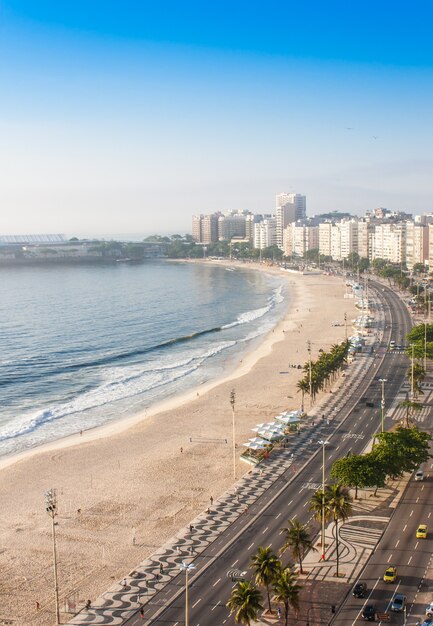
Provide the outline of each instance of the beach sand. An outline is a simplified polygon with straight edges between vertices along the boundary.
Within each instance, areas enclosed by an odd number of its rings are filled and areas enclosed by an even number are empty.
[[[79,602],[97,597],[115,581],[119,580],[209,505],[210,495],[215,499],[233,483],[231,391],[235,390],[236,439],[238,447],[237,478],[251,468],[238,459],[244,442],[253,435],[250,429],[259,422],[268,421],[283,410],[300,408],[300,396],[295,387],[302,373],[289,365],[307,361],[307,340],[311,340],[312,358],[316,358],[320,348],[327,349],[344,338],[346,328],[330,326],[333,320],[343,321],[345,311],[349,320],[356,316],[354,301],[343,299],[345,288],[341,278],[321,275],[300,275],[269,269],[289,283],[291,303],[287,314],[256,349],[243,358],[236,370],[222,380],[210,383],[126,420],[70,437],[0,464],[0,500],[2,511],[0,519],[0,584],[1,590],[0,619],[10,618],[20,625],[53,623],[53,584],[51,520],[45,510],[44,492],[53,486],[57,490],[59,515],[56,519],[60,603],[63,610],[66,596]]]

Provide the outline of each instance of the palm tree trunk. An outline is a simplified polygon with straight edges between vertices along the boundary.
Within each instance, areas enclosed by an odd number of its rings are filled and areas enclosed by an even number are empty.
[[[300,569],[300,573],[303,574],[302,563],[302,557],[300,553],[299,555],[299,559]]]
[[[287,602],[284,603],[285,609],[285,626],[288,626],[288,617],[289,603]]]
[[[358,485],[356,485],[355,488],[355,501],[358,497]]]
[[[269,585],[266,585],[266,586],[268,601],[269,612],[272,613],[272,611],[270,597]]]
[[[335,519],[335,529],[336,549],[336,573],[337,579],[339,576],[339,550],[338,531],[338,519]]]

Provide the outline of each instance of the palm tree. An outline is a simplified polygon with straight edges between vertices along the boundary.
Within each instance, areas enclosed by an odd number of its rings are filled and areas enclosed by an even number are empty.
[[[327,499],[328,494],[325,488],[325,493],[323,494],[322,490],[318,490],[311,496],[309,510],[313,512],[314,518],[321,523],[322,521],[322,514],[324,511],[325,523],[331,519],[331,513]]]
[[[256,555],[252,557],[252,564],[255,574],[255,580],[257,584],[265,586],[266,588],[268,600],[269,612],[272,613],[269,588],[275,577],[281,567],[281,563],[273,551],[268,547],[259,547]]]
[[[226,606],[230,609],[230,614],[235,612],[235,622],[250,626],[251,621],[256,621],[258,616],[259,611],[263,609],[262,603],[262,595],[258,589],[250,581],[241,581],[236,584],[232,591],[231,597]]]
[[[286,535],[286,539],[285,543],[281,549],[281,553],[290,547],[293,558],[299,560],[300,569],[300,573],[303,574],[302,564],[305,554],[309,550],[315,550],[307,529],[307,525],[302,524],[297,518],[288,521],[288,527],[281,529]]]
[[[281,568],[277,575],[273,585],[276,601],[284,603],[285,613],[285,626],[288,626],[288,620],[289,606],[298,611],[299,607],[299,595],[301,588],[301,586],[297,584],[297,579],[296,574],[292,572],[290,568],[286,567],[287,568]]]
[[[406,408],[406,417],[405,415],[406,428],[410,428],[410,422],[413,417],[415,412],[422,410],[422,405],[418,402],[411,400],[407,398],[405,400],[400,402],[398,405],[400,407]]]
[[[325,487],[326,500],[334,522],[336,549],[336,576],[339,577],[339,547],[338,526],[338,522],[347,520],[352,512],[352,498],[350,495],[348,488],[336,483]]]

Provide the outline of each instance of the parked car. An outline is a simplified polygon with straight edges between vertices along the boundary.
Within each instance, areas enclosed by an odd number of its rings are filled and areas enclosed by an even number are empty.
[[[352,593],[353,596],[360,598],[364,598],[366,594],[367,590],[367,586],[365,582],[361,581],[358,581],[354,587]]]
[[[365,606],[362,612],[362,616],[364,620],[369,621],[375,621],[376,613],[376,609],[375,605],[371,604]]]
[[[433,600],[426,608],[426,615],[429,617],[433,617]]]
[[[418,470],[415,475],[414,479],[416,480],[414,481],[423,481],[424,477],[423,471],[422,470]]]
[[[384,574],[383,580],[390,583],[395,582],[395,581],[397,577],[397,568],[393,566],[389,566],[391,567],[388,567]]]
[[[420,538],[425,539],[427,538],[427,526],[424,524],[420,524],[417,529],[416,534],[416,538]]]
[[[392,611],[399,612],[403,610],[405,606],[406,602],[406,596],[402,594],[398,593],[397,592],[394,596],[393,600],[390,607]]]

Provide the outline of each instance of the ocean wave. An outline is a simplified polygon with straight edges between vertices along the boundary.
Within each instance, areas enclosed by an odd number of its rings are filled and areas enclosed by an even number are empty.
[[[276,304],[278,304],[284,301],[284,297],[282,294],[282,284],[278,288],[274,289],[272,295],[268,299],[268,305],[257,309],[247,311],[238,315],[235,321],[222,326],[220,330],[223,330],[254,321],[264,316],[272,310]]]
[[[186,343],[207,335],[221,331],[223,327],[215,327],[168,340],[145,348],[140,348],[123,352],[117,352],[113,354],[107,354],[99,358],[62,365],[57,364],[55,369],[40,368],[40,371],[34,369],[35,363],[30,359],[25,363],[25,367],[32,367],[30,372],[20,373],[16,371],[10,374],[4,373],[0,379],[0,387],[23,380],[29,382],[39,380],[51,375],[57,375],[65,373],[71,373],[91,368],[95,368],[121,362],[149,354],[153,352],[162,351],[166,350],[174,345]],[[18,366],[15,362],[15,368]],[[24,363],[19,364],[22,367]]]
[[[155,390],[163,386],[173,383],[197,370],[206,360],[235,345],[237,341],[225,341],[216,345],[208,346],[205,351],[196,351],[196,354],[187,358],[163,364],[158,367],[144,369],[137,366],[131,366],[124,368],[111,368],[105,372],[105,378],[104,383],[93,389],[81,394],[71,401],[52,408],[45,408],[35,413],[24,415],[14,420],[0,435],[0,443],[5,441],[29,434],[50,423],[56,422],[69,416],[78,414]]]

